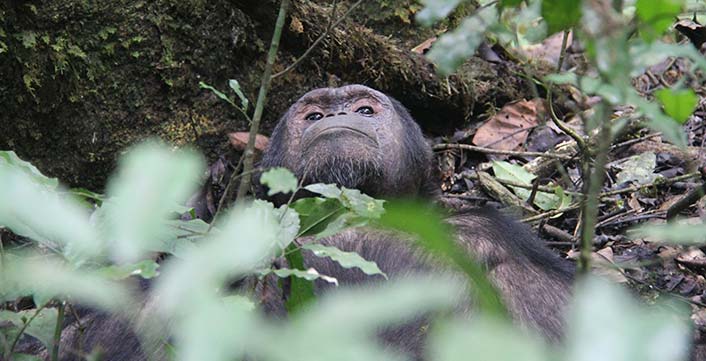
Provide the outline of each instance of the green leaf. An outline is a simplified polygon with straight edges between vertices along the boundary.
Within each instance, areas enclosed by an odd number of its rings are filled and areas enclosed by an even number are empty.
[[[535,175],[526,171],[523,167],[506,162],[500,161],[494,161],[492,167],[497,178],[527,185],[532,187],[532,182],[536,177]],[[540,209],[547,210],[560,209],[561,205],[567,203],[567,197],[569,203],[571,198],[562,191],[564,190],[557,186],[554,194],[538,191],[535,193],[534,202]],[[517,196],[524,200],[528,200],[532,191],[524,188],[509,186]],[[560,191],[556,189],[561,189]]]
[[[137,263],[121,265],[114,265],[103,268],[99,270],[99,273],[112,280],[121,280],[133,276],[139,276],[145,279],[155,278],[158,274],[159,264],[152,260],[145,260]]]
[[[193,248],[209,234],[215,234],[219,232],[218,228],[214,227],[209,230],[209,224],[200,219],[191,219],[187,221],[181,220],[172,220],[166,222],[167,232],[161,240],[160,244],[151,250],[159,252],[163,252],[171,254],[181,258]]]
[[[681,124],[685,123],[694,111],[699,101],[698,97],[692,89],[677,90],[665,89],[660,89],[654,93],[663,106],[665,113]]]
[[[681,125],[671,118],[665,115],[656,103],[648,101],[640,96],[637,92],[630,88],[625,90],[627,97],[627,103],[636,106],[637,110],[647,116],[648,120],[648,126],[657,132],[661,132],[664,138],[675,145],[684,148],[687,144],[686,135]]]
[[[440,36],[426,55],[437,67],[437,71],[444,76],[454,73],[458,67],[470,57],[474,55],[478,47],[484,39],[484,33],[487,28],[498,21],[496,6],[488,6],[475,14],[464,19],[462,23],[455,29]]]
[[[523,0],[500,0],[499,5],[500,8],[511,7],[515,7],[521,4]]]
[[[309,243],[303,245],[302,249],[310,250],[316,257],[328,257],[335,261],[345,268],[357,268],[366,274],[371,275],[381,275],[387,279],[387,275],[381,271],[375,262],[366,260],[358,254],[354,252],[346,252],[334,247],[317,244]]]
[[[327,184],[317,183],[315,184],[308,185],[304,187],[305,189],[315,193],[320,194],[326,198],[340,199],[342,192],[335,184]]]
[[[16,234],[30,238],[53,250],[60,251],[75,264],[79,265],[88,258],[98,256],[102,251],[102,245],[96,231],[89,222],[89,215],[85,208],[69,197],[64,197],[41,181],[36,175],[26,172],[25,168],[20,168],[0,162],[0,225],[9,228]],[[39,179],[40,183],[35,182]]]
[[[25,333],[39,340],[47,349],[51,349],[53,345],[54,337],[58,314],[57,308],[44,308],[37,313],[37,309],[14,312],[0,310],[0,321],[9,321],[16,327],[20,328],[31,319],[31,321],[24,330]]]
[[[159,246],[161,239],[169,234],[169,230],[163,224],[172,217],[174,204],[184,203],[193,193],[198,186],[199,179],[204,167],[202,158],[192,151],[184,150],[175,151],[157,142],[150,141],[139,145],[131,150],[120,160],[118,174],[112,177],[107,187],[111,199],[103,203],[104,212],[102,222],[105,238],[110,240],[116,259],[121,262],[133,262],[141,258],[142,253]]]
[[[58,180],[55,178],[50,178],[42,174],[34,165],[19,158],[14,151],[0,151],[0,175],[4,171],[2,170],[12,168],[21,171],[31,178],[31,182],[44,186],[49,189],[53,190],[57,188],[59,184]]]
[[[638,184],[646,184],[655,180],[658,176],[658,174],[653,173],[657,165],[656,156],[653,152],[646,152],[630,157],[615,166],[622,170],[617,175],[616,184],[620,184],[630,182],[635,182]]]
[[[75,196],[81,198],[95,201],[99,205],[105,200],[105,196],[99,193],[94,192],[84,188],[70,188],[70,193]]]
[[[560,31],[569,29],[578,23],[581,18],[581,11],[582,1],[566,0],[542,0],[542,6],[541,13],[548,26],[548,33],[553,34]]]
[[[379,227],[398,231],[413,235],[412,239],[420,246],[445,261],[458,267],[468,278],[475,287],[471,291],[473,299],[477,300],[481,311],[493,316],[501,318],[507,317],[507,312],[495,288],[488,279],[482,267],[476,262],[468,258],[467,252],[459,246],[452,236],[451,226],[443,220],[441,210],[431,207],[427,204],[410,201],[396,201],[387,203],[385,207],[385,213],[377,223]]]
[[[331,221],[337,219],[340,215],[346,211],[345,207],[336,199],[326,199],[315,197],[310,198],[303,198],[296,201],[290,206],[298,212],[300,219],[300,230],[297,237],[312,235],[323,231]]]
[[[671,361],[687,360],[689,355],[691,332],[687,322],[689,313],[684,304],[671,303],[663,306],[659,305],[645,306],[633,299],[627,290],[593,276],[589,276],[578,280],[573,304],[567,309],[570,311],[565,338],[564,358],[568,360],[581,361],[597,360],[616,361],[650,360]]]
[[[663,34],[672,24],[677,16],[681,13],[683,5],[683,1],[679,0],[637,0],[635,5],[638,18],[643,22],[640,34],[644,40],[650,42]]]
[[[277,244],[282,249],[284,249],[292,243],[299,233],[300,225],[300,221],[299,216],[295,209],[290,208],[286,206],[282,206],[272,211],[278,220]],[[264,207],[274,207],[271,203],[260,200],[255,201],[255,203],[262,202]]]
[[[25,48],[30,49],[35,47],[37,42],[37,35],[35,32],[31,31],[24,31],[17,34],[15,34],[15,38],[20,41]]]
[[[295,277],[291,279],[289,296],[286,301],[285,306],[289,313],[295,313],[303,309],[317,300],[314,291],[314,285],[312,281],[299,277]],[[286,251],[285,256],[290,268],[303,270],[305,269],[304,260],[301,249],[292,244],[290,244]]]
[[[249,103],[249,101],[242,91],[240,85],[237,80],[233,79],[230,79],[228,83],[229,87],[234,91],[241,101],[242,107],[242,109],[245,113],[248,109]]]
[[[377,219],[384,213],[384,206],[383,208],[384,201],[375,199],[355,189],[342,188],[341,200],[342,204],[355,213],[355,214],[367,219]]]
[[[416,16],[416,21],[423,26],[430,26],[439,21],[447,17],[459,4],[462,0],[422,0],[424,7]]]
[[[212,86],[207,84],[200,80],[199,84],[200,88],[209,90],[213,92],[216,96],[225,101],[233,106],[237,106],[232,99],[231,99],[226,95],[218,90]]]
[[[332,184],[313,184],[305,187],[306,190],[323,195],[325,198],[336,199],[340,201],[342,205],[353,212],[357,215],[369,219],[378,219],[384,211],[384,201],[375,199],[355,189],[350,189],[343,187],[340,189]]]
[[[324,275],[319,274],[315,269],[311,268],[306,270],[281,268],[279,269],[270,269],[262,270],[258,272],[261,276],[265,276],[269,274],[273,274],[280,278],[284,278],[295,277],[300,278],[307,281],[314,281],[318,279],[321,279],[327,282],[338,286],[338,281],[336,278]]]
[[[277,193],[287,194],[296,191],[298,185],[297,180],[293,173],[286,168],[280,167],[270,169],[261,175],[260,182],[268,186],[268,196],[271,196]]]

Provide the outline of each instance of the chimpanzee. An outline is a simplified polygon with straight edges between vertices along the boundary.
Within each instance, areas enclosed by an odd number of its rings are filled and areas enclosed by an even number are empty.
[[[284,166],[293,171],[304,184],[319,183],[332,183],[349,188],[355,188],[374,197],[386,198],[409,197],[432,201],[439,196],[433,171],[431,150],[419,127],[401,104],[383,93],[361,85],[350,85],[345,87],[316,89],[306,94],[293,104],[276,126],[260,166],[264,168]],[[510,221],[493,210],[468,210],[451,215],[447,221],[455,227],[457,241],[463,250],[482,263],[515,321],[526,328],[537,330],[551,341],[558,341],[562,335],[562,315],[569,298],[573,275],[573,266],[553,253],[525,227]],[[369,261],[373,261],[392,279],[414,273],[450,272],[399,235],[365,228],[354,228],[319,241],[324,244],[356,252]],[[99,345],[104,351],[104,360],[142,360],[146,358],[139,346],[139,341],[121,321],[104,315],[89,315],[84,318],[90,322],[80,343],[76,325],[69,325],[64,332],[62,361],[78,358],[66,349],[75,349],[79,343],[85,351]],[[381,340],[416,359],[423,358],[424,332],[420,331],[426,323],[424,318],[380,332]],[[327,258],[317,257],[304,250],[304,265],[337,279],[341,287],[355,284],[385,282],[381,276],[369,276],[356,269],[347,269]],[[284,296],[280,288],[280,297],[264,297],[263,309],[274,317],[285,315]],[[316,293],[323,293],[332,288],[329,284],[317,281]],[[275,282],[259,282],[259,292]]]
[[[274,130],[261,164],[263,168],[285,167],[293,171],[304,184],[319,183],[334,183],[340,186],[358,189],[371,196],[386,198],[409,197],[433,200],[440,195],[434,176],[431,150],[416,122],[398,101],[378,91],[362,85],[349,85],[338,88],[324,88],[310,91],[291,106]],[[526,228],[489,209],[475,209],[458,212],[447,220],[455,227],[458,242],[469,254],[483,264],[514,319],[524,326],[538,330],[549,340],[556,341],[562,336],[562,315],[569,298],[573,275],[573,265],[554,254]],[[392,279],[413,272],[435,272],[437,267],[400,237],[363,228],[349,230],[319,242],[348,251],[355,251],[365,259],[373,261]],[[327,259],[305,253],[305,264],[324,274],[336,277],[341,285],[381,281],[380,277],[370,277],[355,269],[346,269]],[[386,340],[419,357],[423,336],[411,329],[411,332],[394,332],[396,338]],[[317,285],[324,290],[325,281]]]

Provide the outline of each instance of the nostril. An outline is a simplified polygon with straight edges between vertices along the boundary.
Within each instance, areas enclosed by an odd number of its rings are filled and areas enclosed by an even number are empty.
[[[345,115],[348,113],[344,112],[340,112],[336,115]]]
[[[332,117],[336,115],[332,113],[331,113],[329,114],[328,114],[324,117]]]

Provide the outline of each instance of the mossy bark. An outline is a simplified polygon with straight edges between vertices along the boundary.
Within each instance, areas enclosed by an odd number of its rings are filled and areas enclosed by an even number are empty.
[[[277,1],[215,1],[66,0],[58,2],[37,1],[5,1],[0,4],[0,149],[10,149],[37,165],[42,171],[72,186],[81,186],[101,191],[118,155],[129,145],[148,137],[160,137],[177,145],[196,144],[211,159],[227,150],[227,131],[246,130],[248,125],[241,115],[209,92],[198,88],[199,80],[226,91],[228,79],[237,79],[248,97],[254,101],[265,60],[265,53],[276,16]],[[409,51],[410,38],[400,39],[382,35],[362,25],[365,14],[346,19],[296,70],[274,80],[263,118],[262,133],[269,134],[280,114],[301,94],[315,87],[362,83],[389,93],[407,105],[426,130],[438,134],[461,127],[489,108],[529,95],[529,89],[515,73],[514,64],[491,64],[478,58],[471,59],[458,76],[442,79],[436,76],[433,67],[419,55]],[[275,72],[282,70],[307,48],[325,30],[331,7],[304,0],[294,2],[285,30]],[[417,25],[403,23],[409,35]],[[340,15],[347,5],[339,4]],[[434,30],[420,30],[417,36]]]

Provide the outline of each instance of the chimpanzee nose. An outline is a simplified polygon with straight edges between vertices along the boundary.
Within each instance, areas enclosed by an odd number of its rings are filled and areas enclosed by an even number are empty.
[[[344,112],[340,112],[336,114],[334,113],[330,113],[324,116],[327,117],[332,117],[338,115],[345,115],[348,113]]]

